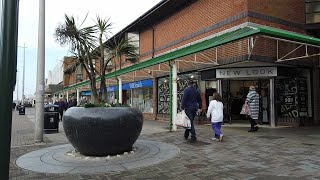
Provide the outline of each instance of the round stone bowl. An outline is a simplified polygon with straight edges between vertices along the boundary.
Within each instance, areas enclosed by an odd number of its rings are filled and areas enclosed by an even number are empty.
[[[143,124],[143,116],[141,111],[137,108],[123,107],[110,107],[106,108],[100,107],[89,108],[79,107],[71,107],[65,113],[63,119],[63,127],[67,138],[74,148],[84,155],[89,156],[102,156],[119,154],[130,151],[132,150],[132,146],[140,135]]]

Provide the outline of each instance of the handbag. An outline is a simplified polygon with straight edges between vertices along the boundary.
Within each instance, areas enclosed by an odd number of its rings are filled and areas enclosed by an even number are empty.
[[[179,127],[183,127],[187,129],[191,129],[191,122],[187,115],[186,114],[184,110],[180,111],[182,112],[177,113],[175,124],[175,125]]]
[[[241,114],[250,116],[251,114],[251,110],[248,104],[245,102],[243,105],[241,110],[240,113]]]

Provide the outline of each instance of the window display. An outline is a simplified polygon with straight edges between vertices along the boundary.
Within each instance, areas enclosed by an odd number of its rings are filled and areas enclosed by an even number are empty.
[[[280,79],[276,80],[277,95],[277,99],[280,105],[278,107],[278,112],[281,118],[282,117],[307,117],[308,115],[308,101],[307,80],[304,78],[287,78],[285,79]]]
[[[132,107],[134,107],[138,108],[143,112],[147,112],[152,113],[153,111],[153,103],[152,92],[152,88],[148,87],[149,88],[143,88],[133,89],[132,92]]]
[[[169,77],[158,78],[158,113],[163,114],[169,114],[170,94],[170,92]],[[181,107],[182,98],[184,89],[188,86],[188,81],[191,80],[198,82],[198,72],[192,72],[194,73],[183,74],[179,74],[177,77],[177,97],[178,107],[177,105],[178,111],[179,111]]]

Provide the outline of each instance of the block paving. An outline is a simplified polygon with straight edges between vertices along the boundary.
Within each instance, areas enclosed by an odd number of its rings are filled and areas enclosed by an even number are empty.
[[[144,167],[131,169],[119,172],[104,172],[92,174],[79,173],[77,174],[65,174],[41,173],[20,168],[16,165],[16,160],[21,156],[33,151],[54,146],[68,144],[63,132],[62,123],[60,123],[60,133],[45,134],[45,143],[41,144],[33,144],[34,126],[34,108],[26,109],[26,116],[18,115],[16,111],[13,114],[12,140],[10,168],[10,179],[64,179],[69,180],[78,179],[137,179],[141,180],[148,179],[179,179],[183,180],[190,179],[299,179],[320,179],[320,127],[304,127],[296,128],[282,127],[272,128],[262,125],[259,132],[253,133],[247,132],[249,124],[227,124],[223,125],[222,130],[225,136],[223,142],[211,142],[212,132],[210,125],[196,125],[196,130],[198,139],[198,143],[190,143],[184,140],[183,135],[183,129],[179,129],[175,132],[168,132],[169,122],[151,121],[145,120],[143,129],[139,139],[167,143],[175,146],[180,149],[180,154],[169,160],[156,164]]]

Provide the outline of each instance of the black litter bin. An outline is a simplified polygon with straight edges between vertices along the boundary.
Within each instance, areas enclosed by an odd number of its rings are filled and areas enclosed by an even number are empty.
[[[56,131],[58,134],[59,130],[59,114],[58,109],[59,111],[59,106],[57,105],[49,104],[44,106],[44,131]]]
[[[19,115],[25,115],[25,106],[23,105],[19,105],[18,107]]]

